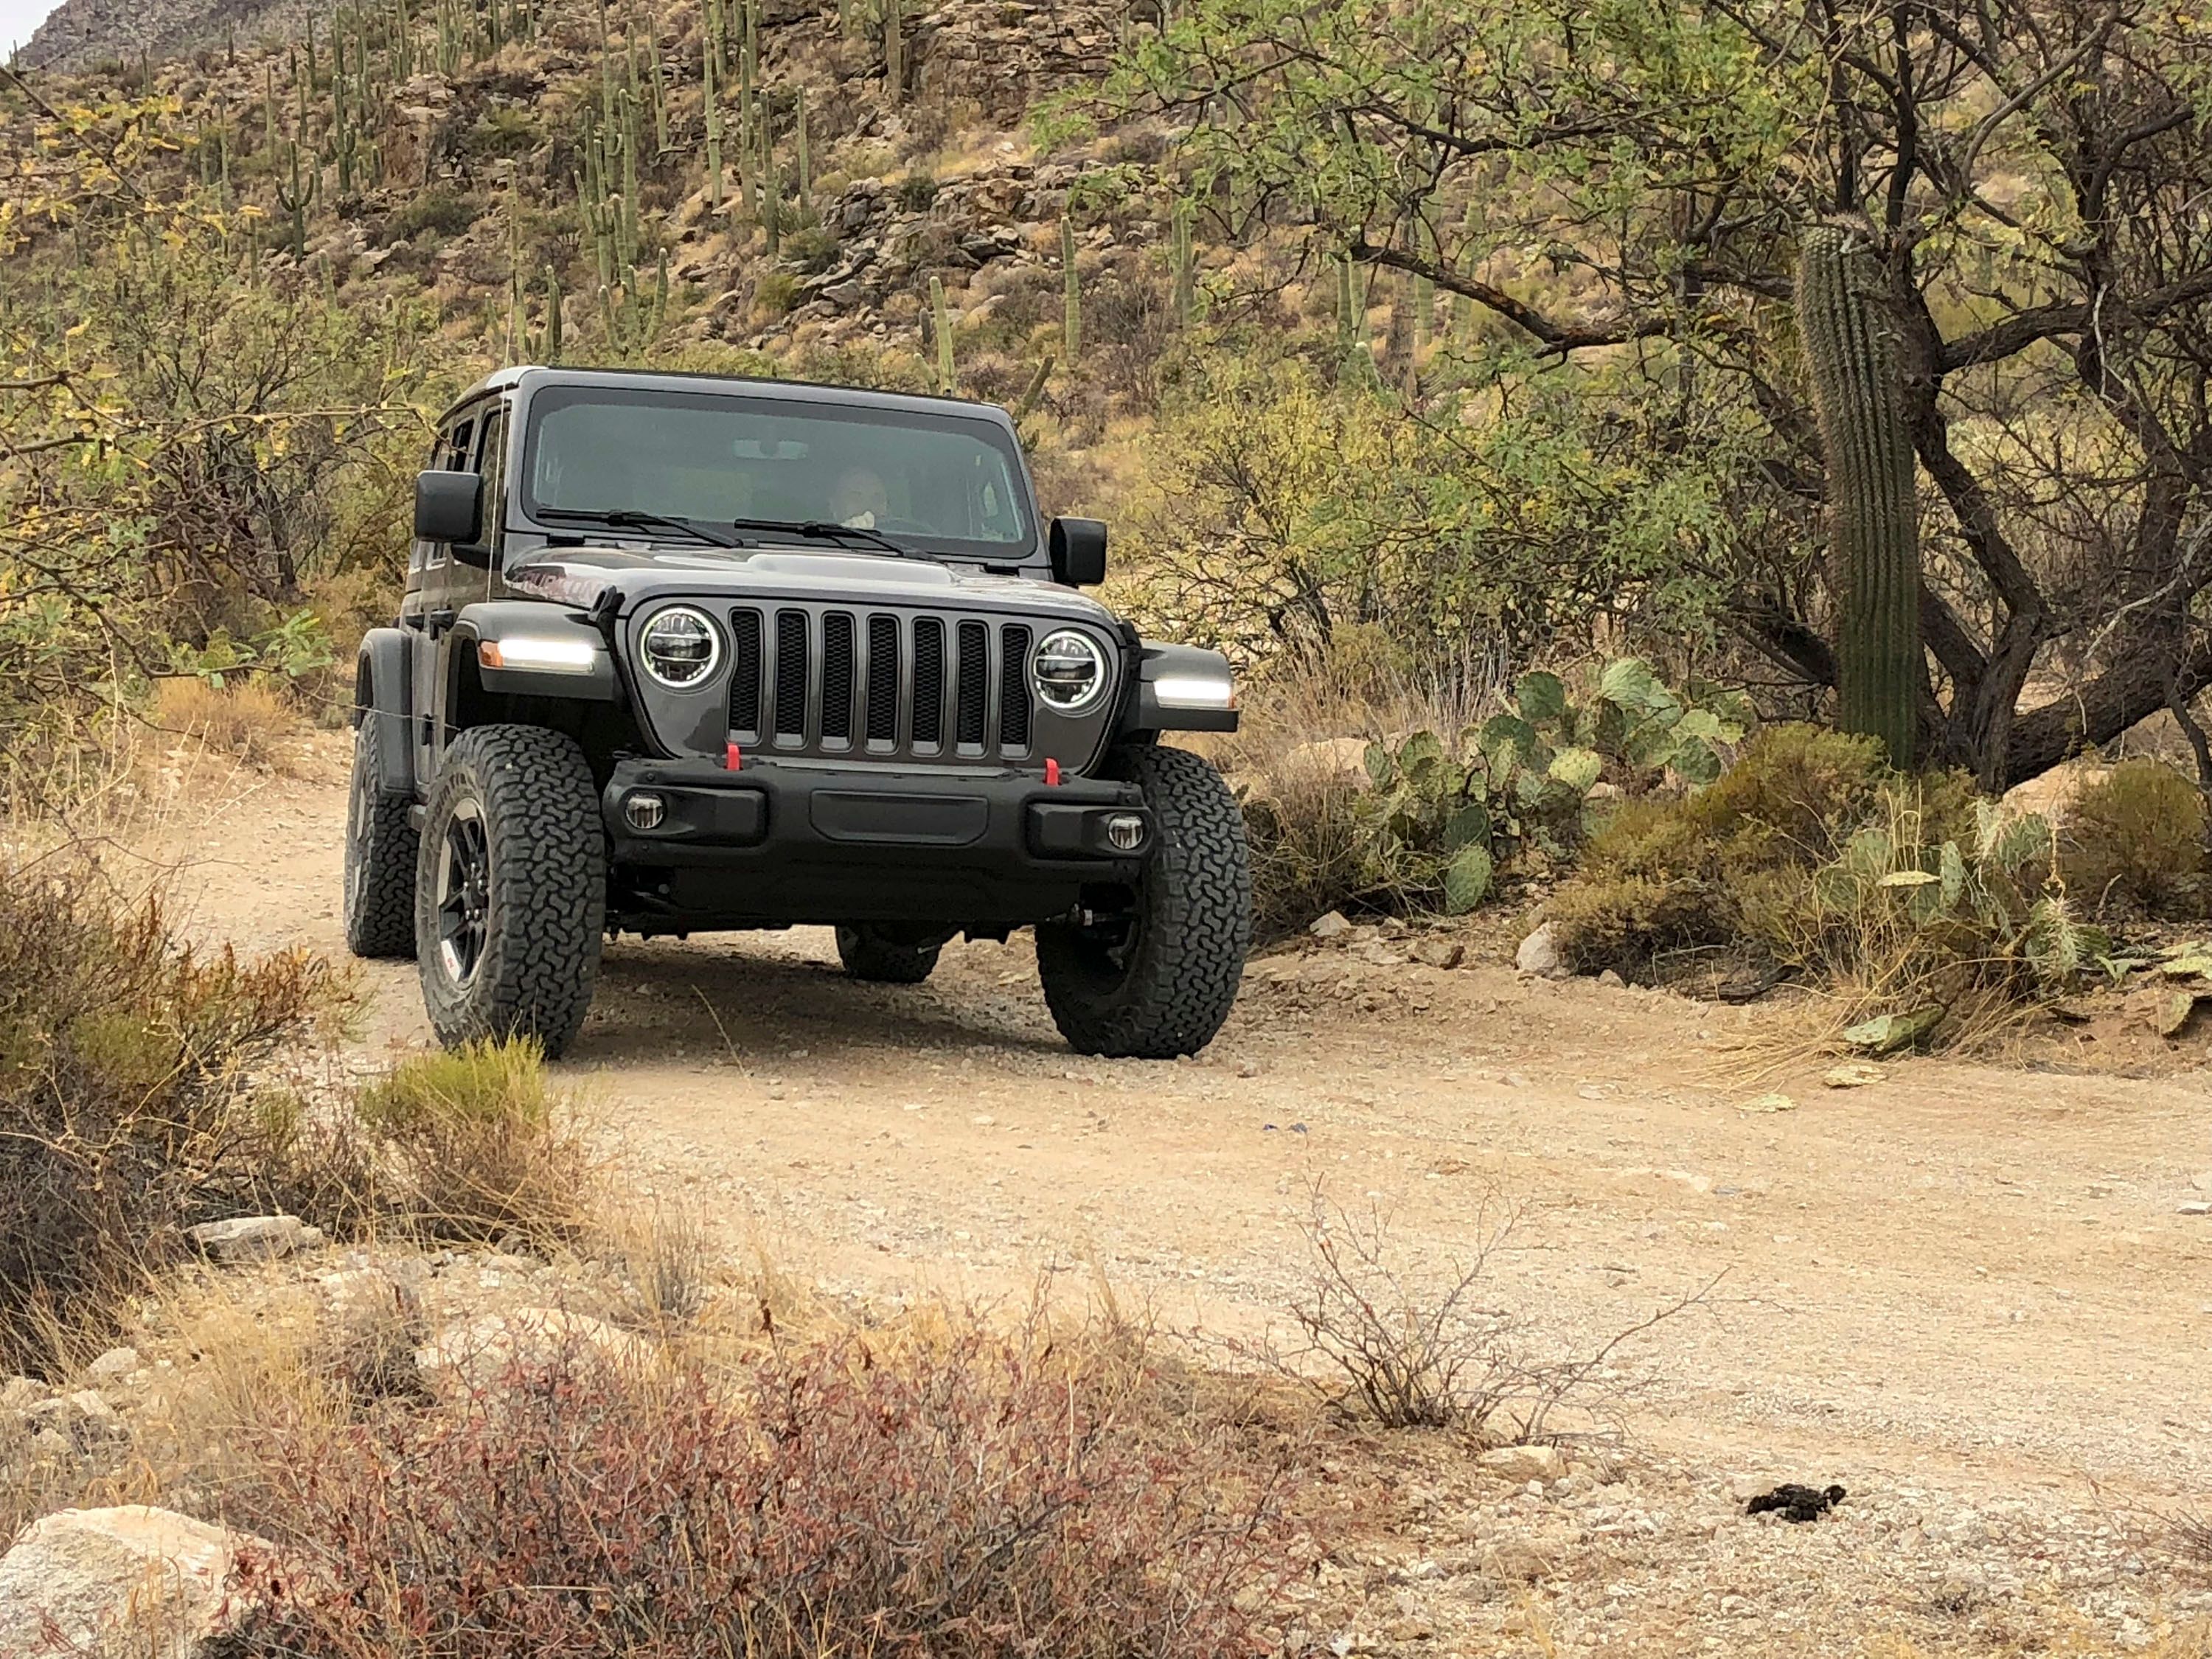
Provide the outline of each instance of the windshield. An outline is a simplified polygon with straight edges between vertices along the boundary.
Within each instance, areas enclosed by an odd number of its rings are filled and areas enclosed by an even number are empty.
[[[1009,435],[991,422],[957,416],[724,394],[569,386],[548,388],[532,400],[524,465],[525,507],[532,516],[631,513],[726,526],[736,522],[824,523],[872,532],[902,548],[1012,563],[1033,549],[1035,540],[1017,454]]]

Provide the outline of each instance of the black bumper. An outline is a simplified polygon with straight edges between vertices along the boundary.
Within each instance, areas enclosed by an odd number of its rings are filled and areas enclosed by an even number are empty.
[[[700,928],[769,922],[921,921],[1020,925],[1062,915],[1079,902],[1085,885],[1133,884],[1152,851],[1155,827],[1134,785],[1069,777],[1054,785],[1026,773],[969,775],[750,762],[736,773],[704,761],[631,760],[617,763],[601,798],[616,880],[610,903],[625,926]],[[1133,850],[1115,846],[1109,821],[1139,820],[1143,838]]]

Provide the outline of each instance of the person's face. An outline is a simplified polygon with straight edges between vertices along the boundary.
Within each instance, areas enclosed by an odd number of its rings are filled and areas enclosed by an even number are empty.
[[[833,494],[833,506],[837,517],[843,519],[865,514],[883,515],[888,506],[885,487],[878,476],[866,468],[847,469],[839,477]]]

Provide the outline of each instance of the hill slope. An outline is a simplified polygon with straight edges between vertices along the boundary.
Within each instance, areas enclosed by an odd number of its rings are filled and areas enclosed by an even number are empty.
[[[82,70],[100,63],[137,58],[148,52],[158,58],[222,42],[234,32],[241,40],[295,27],[310,13],[327,17],[333,7],[309,0],[64,0],[20,51],[19,60],[25,67],[64,70]]]

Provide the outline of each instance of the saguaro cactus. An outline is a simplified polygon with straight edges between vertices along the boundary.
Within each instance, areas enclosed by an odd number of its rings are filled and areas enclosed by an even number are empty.
[[[1826,462],[1830,523],[1840,617],[1838,659],[1842,726],[1847,731],[1881,738],[1896,765],[1911,765],[1925,670],[1919,629],[1920,568],[1914,454],[1901,396],[1894,335],[1872,252],[1863,235],[1837,225],[1813,227],[1802,239],[1796,287],[1796,318],[1810,368]]]
[[[940,393],[951,395],[957,388],[953,340],[946,297],[941,279],[933,275],[930,283],[930,306],[936,356],[936,388]]]
[[[907,71],[902,0],[884,0],[884,51],[886,100],[895,108],[902,100]]]
[[[1060,252],[1063,276],[1063,356],[1072,372],[1077,366],[1082,341],[1082,313],[1080,284],[1077,262],[1077,239],[1072,218],[1064,216],[1060,222]]]
[[[1170,258],[1172,277],[1173,313],[1177,328],[1188,328],[1195,311],[1196,271],[1193,233],[1195,209],[1188,201],[1177,201],[1172,210]]]

